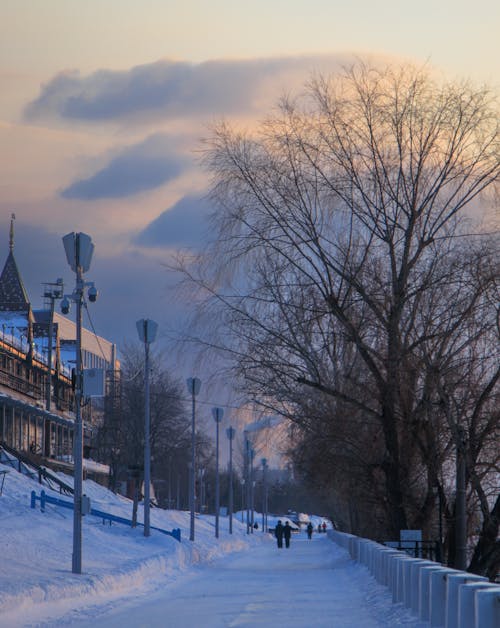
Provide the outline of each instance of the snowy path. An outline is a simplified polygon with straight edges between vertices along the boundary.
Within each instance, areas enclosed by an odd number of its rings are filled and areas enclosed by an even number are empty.
[[[311,542],[302,536],[292,538],[291,548],[278,550],[274,543],[265,543],[250,551],[236,553],[195,569],[187,576],[166,585],[163,590],[132,600],[116,600],[104,606],[87,607],[58,618],[57,625],[105,627],[217,628],[221,627],[256,628],[368,628],[386,626],[418,626],[401,609],[396,612],[383,588],[375,584],[365,570],[350,561],[347,553],[323,536],[316,535]]]

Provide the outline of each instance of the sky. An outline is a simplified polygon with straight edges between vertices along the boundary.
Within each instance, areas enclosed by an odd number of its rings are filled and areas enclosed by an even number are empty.
[[[314,533],[310,542],[304,532],[293,534],[289,548],[278,549],[275,540],[259,531],[247,536],[245,527],[235,515],[232,536],[228,531],[228,519],[221,516],[219,540],[214,537],[214,517],[196,516],[195,541],[189,541],[190,513],[151,508],[151,525],[168,530],[181,528],[181,542],[152,529],[150,538],[144,538],[142,529],[119,524],[105,525],[95,516],[84,516],[82,524],[82,574],[72,574],[71,565],[73,516],[71,510],[48,504],[42,514],[38,500],[35,509],[30,508],[31,490],[39,497],[42,487],[49,496],[72,501],[5,464],[0,463],[0,472],[7,471],[0,502],[0,535],[2,542],[0,581],[0,628],[44,628],[74,626],[134,628],[141,625],[175,628],[186,628],[198,625],[202,616],[204,628],[218,628],[231,625],[267,628],[309,626],[330,628],[334,617],[337,628],[367,628],[405,626],[409,628],[425,628],[428,624],[417,620],[401,603],[393,604],[389,590],[376,582],[365,567],[351,560],[347,551],[322,534]],[[112,493],[90,480],[84,480],[84,494],[90,497],[92,508],[129,519],[132,511],[131,501]],[[315,527],[323,518],[310,515]],[[59,474],[70,485],[73,478]],[[139,505],[138,522],[144,519]],[[277,519],[269,517],[269,524],[274,525]]]
[[[62,277],[70,292],[75,282],[66,262],[60,237],[72,231],[89,233],[96,248],[87,280],[95,281],[101,299],[90,308],[97,333],[118,344],[136,339],[135,321],[144,317],[156,320],[164,337],[181,326],[190,304],[180,303],[175,288],[179,278],[165,269],[164,262],[178,249],[198,250],[208,238],[207,174],[200,165],[201,140],[209,134],[209,125],[221,119],[250,126],[270,111],[282,93],[298,91],[313,71],[331,73],[357,56],[429,64],[450,78],[469,78],[498,86],[500,4],[494,0],[454,1],[356,0],[341,2],[333,0],[255,0],[250,4],[232,0],[85,0],[2,0],[0,11],[0,266],[7,255],[10,217],[15,214],[15,256],[34,306],[41,306],[41,284]]]

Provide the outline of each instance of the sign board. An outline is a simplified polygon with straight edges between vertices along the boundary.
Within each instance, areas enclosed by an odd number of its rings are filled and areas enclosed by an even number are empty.
[[[405,542],[411,542],[414,547],[415,542],[422,542],[422,530],[400,530],[400,540],[402,544]]]
[[[104,376],[104,369],[83,369],[83,393],[84,397],[102,397],[105,395]]]
[[[400,530],[400,547],[415,558],[420,557],[421,555],[422,530]]]
[[[156,322],[150,319],[142,319],[136,322],[136,326],[141,342],[146,343],[150,343],[154,341],[156,337],[158,326]]]

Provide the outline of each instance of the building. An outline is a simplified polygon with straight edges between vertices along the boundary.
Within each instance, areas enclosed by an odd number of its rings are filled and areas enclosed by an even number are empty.
[[[33,310],[14,257],[14,215],[11,221],[8,255],[0,278],[0,441],[8,447],[25,454],[72,465],[75,414],[73,382],[76,357],[76,324],[55,311],[55,305],[63,295],[62,280],[43,285],[46,309]],[[84,369],[102,369],[105,376],[107,401],[115,402],[119,381],[119,365],[114,344],[86,329],[82,329],[82,361]],[[101,421],[105,405],[103,399],[85,399],[82,411],[84,434],[84,455],[89,452],[93,430]]]

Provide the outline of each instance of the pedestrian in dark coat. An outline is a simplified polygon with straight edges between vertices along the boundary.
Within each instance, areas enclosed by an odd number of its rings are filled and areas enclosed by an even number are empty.
[[[289,548],[290,546],[291,528],[288,521],[287,521],[283,529],[283,534],[285,541],[286,548]]]
[[[283,546],[283,539],[284,529],[282,525],[281,520],[279,520],[275,528],[275,535],[277,540],[277,544],[278,548],[282,548]]]
[[[312,524],[310,521],[307,526],[307,531],[308,539],[310,539],[312,538],[313,528]]]

